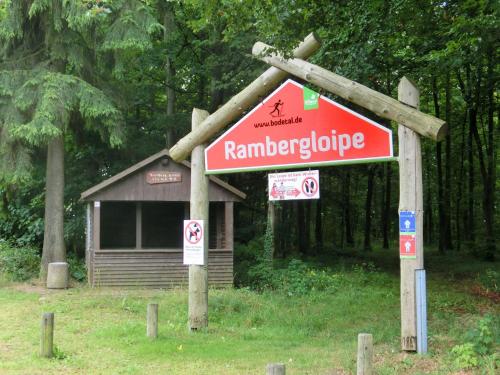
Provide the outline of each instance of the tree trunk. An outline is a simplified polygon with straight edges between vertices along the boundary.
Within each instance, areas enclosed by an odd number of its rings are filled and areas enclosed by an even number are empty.
[[[383,246],[384,250],[389,248],[389,228],[391,209],[391,186],[392,172],[392,168],[390,163],[386,163],[386,175],[384,196],[384,208],[382,211],[382,224]]]
[[[448,126],[448,131],[446,135],[445,152],[445,164],[446,162],[445,171],[444,194],[444,220],[445,224],[444,243],[445,249],[452,249],[453,247],[452,237],[451,210],[451,144],[452,140],[451,139],[451,89],[450,74],[446,73],[445,96],[445,120]]]
[[[174,144],[175,122],[173,121],[173,117],[175,110],[175,104],[176,94],[173,88],[174,84],[175,71],[172,57],[167,53],[165,64],[166,87],[167,105],[166,112],[167,118],[166,141],[167,148],[170,148]],[[164,15],[164,41],[166,42],[175,29],[174,16],[171,6],[167,3]]]
[[[316,252],[318,253],[322,253],[323,249],[323,238],[322,217],[322,202],[319,198],[316,202],[316,208],[315,229],[315,236]]]
[[[462,240],[464,237],[461,229],[462,217],[464,217],[464,223],[466,223],[466,215],[463,215],[462,202],[465,180],[464,182],[465,168],[464,162],[465,160],[465,129],[467,121],[467,117],[468,111],[466,110],[463,117],[462,126],[461,132],[462,132],[461,138],[460,149],[460,167],[458,181],[458,190],[456,200],[456,208],[455,215],[457,246],[457,250],[460,251],[461,247]]]
[[[367,191],[365,203],[365,217],[364,240],[364,251],[371,251],[371,225],[372,209],[373,189],[375,173],[375,167],[367,167],[368,171],[367,182]]]
[[[436,145],[437,178],[438,198],[438,224],[439,228],[438,233],[438,244],[439,252],[443,253],[445,249],[444,243],[444,239],[446,235],[444,216],[444,202],[443,179],[442,156],[442,145],[440,141]],[[437,85],[437,81],[436,77],[433,77],[432,82],[433,100],[434,104],[435,116],[439,118],[440,116],[439,93]],[[427,183],[429,187],[431,183],[429,179],[428,179]],[[431,199],[429,195],[428,199]]]
[[[354,241],[351,220],[350,194],[350,181],[351,177],[350,170],[346,169],[344,176],[343,193],[343,208],[344,214],[345,236],[345,242],[349,245],[354,245]]]
[[[305,225],[306,225],[305,221],[304,202],[300,201],[296,201],[297,211],[297,231],[298,235],[299,251],[303,254],[307,254],[306,235]]]
[[[311,218],[312,204],[311,200],[306,200],[305,202],[304,200],[305,210],[305,221],[304,225],[305,247],[305,251],[308,255],[312,255],[314,253],[314,249],[311,246]]]
[[[431,244],[433,241],[433,211],[431,183],[431,177],[429,176],[431,172],[430,163],[427,159],[426,176],[425,174],[427,190],[425,200],[424,217],[425,215],[424,226],[424,244]]]
[[[60,135],[49,142],[48,146],[46,172],[45,212],[44,219],[44,236],[40,277],[45,283],[47,276],[48,264],[54,262],[66,262],[66,252],[64,240],[64,136]]]
[[[474,190],[475,192],[474,183],[475,185],[474,176],[474,168],[473,145],[473,127],[475,127],[476,119],[476,110],[472,108],[469,108],[469,134],[467,151],[468,153],[468,203],[467,207],[466,232],[466,239],[470,241],[475,241],[475,233],[474,210]]]
[[[487,151],[487,178],[484,196],[484,211],[486,230],[486,238],[487,246],[485,255],[492,260],[494,260],[497,248],[494,234],[495,222],[494,207],[495,209],[495,194],[496,174],[495,151],[494,120],[494,112],[496,107],[494,97],[495,88],[494,85],[494,71],[496,59],[496,54],[494,49],[490,46],[487,52],[488,59],[487,74],[487,80],[488,84],[487,89],[488,117],[487,124],[488,131],[486,153]]]
[[[275,257],[276,248],[275,250],[276,238],[276,207],[274,202],[268,200],[267,220],[266,237],[265,242],[266,240],[266,249],[270,252],[265,256],[268,256],[271,262]]]

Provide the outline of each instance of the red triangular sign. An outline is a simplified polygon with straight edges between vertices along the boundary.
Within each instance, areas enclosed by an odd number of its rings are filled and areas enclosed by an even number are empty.
[[[393,156],[392,135],[391,130],[291,80],[288,80],[209,146],[205,151],[206,173],[224,173],[254,170],[262,170],[344,164],[390,160]]]

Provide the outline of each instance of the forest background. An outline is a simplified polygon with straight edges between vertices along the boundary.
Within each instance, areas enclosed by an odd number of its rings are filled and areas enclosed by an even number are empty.
[[[421,110],[447,121],[449,131],[446,139],[439,143],[423,139],[424,205],[424,237],[427,247],[435,247],[441,252],[470,252],[479,258],[494,260],[499,240],[497,161],[499,116],[498,97],[499,2],[492,1],[369,0],[353,1],[260,0],[256,1],[210,0],[162,1],[158,0],[60,0],[0,0],[0,239],[14,248],[58,248],[74,259],[84,257],[85,212],[83,204],[78,202],[81,192],[165,147],[169,147],[189,131],[192,107],[213,111],[246,86],[267,67],[251,57],[251,47],[258,39],[275,46],[286,54],[306,35],[315,30],[324,45],[309,61],[395,98],[399,81],[404,75],[414,80],[421,93]],[[397,255],[398,221],[398,163],[374,164],[321,168],[321,200],[284,202],[277,205],[273,256],[277,258],[333,257],[353,251],[367,252],[380,247]],[[265,233],[268,220],[267,175],[262,172],[231,174],[226,180],[248,194],[248,198],[235,209],[236,261],[243,266],[265,255]],[[396,125],[308,84],[313,89],[393,129],[396,136]],[[56,243],[48,239],[43,233],[55,233]]]

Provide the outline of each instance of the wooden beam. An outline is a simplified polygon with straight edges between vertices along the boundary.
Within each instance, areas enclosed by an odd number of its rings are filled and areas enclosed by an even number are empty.
[[[271,92],[287,75],[287,73],[277,68],[271,67],[216,111],[205,119],[196,130],[193,130],[176,143],[169,151],[171,157],[176,161],[180,161],[186,158],[196,145],[202,144],[207,141],[233,120],[240,116],[244,111],[253,105],[261,98]],[[307,58],[320,48],[320,43],[319,38],[311,32],[304,40],[293,52],[294,56],[302,58]]]
[[[208,234],[209,224],[209,202],[208,189],[209,179],[205,174],[204,145],[199,145],[192,150],[191,157],[191,183],[190,218],[196,220],[203,220],[204,224],[203,232],[204,234],[204,265],[189,265],[189,273],[188,324],[191,331],[208,327],[208,256],[209,238]],[[203,121],[210,114],[206,111],[194,108],[192,115],[192,129],[197,130]]]
[[[417,315],[415,295],[416,288],[415,281],[415,269],[423,269],[423,197],[422,174],[422,161],[420,136],[410,129],[400,124],[398,128],[399,148],[399,160],[400,188],[399,211],[414,211],[416,216],[416,259],[401,259],[400,263],[401,281],[400,289],[401,303],[401,345],[403,351],[415,351],[417,347]],[[417,108],[419,104],[419,91],[411,81],[404,76],[398,86],[398,99],[402,102]]]
[[[386,119],[392,120],[424,136],[437,141],[443,140],[446,135],[447,129],[445,121],[419,111],[392,98],[351,80],[331,72],[317,65],[309,63],[300,58],[286,59],[275,53],[266,54],[265,52],[274,48],[261,42],[257,42],[254,46],[252,52],[258,59],[263,61],[322,88],[342,98],[365,108]]]

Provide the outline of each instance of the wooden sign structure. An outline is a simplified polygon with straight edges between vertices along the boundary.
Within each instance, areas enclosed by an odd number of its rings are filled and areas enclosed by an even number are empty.
[[[176,161],[183,160],[196,146],[205,142],[254,103],[262,96],[268,93],[289,73],[299,77],[349,101],[368,109],[383,118],[398,122],[400,181],[400,211],[414,211],[416,215],[416,259],[401,259],[401,346],[404,351],[417,351],[417,319],[416,296],[416,270],[423,268],[423,229],[421,149],[419,134],[438,141],[445,137],[447,129],[444,121],[418,111],[419,94],[417,88],[404,76],[398,87],[398,101],[301,59],[305,55],[307,56],[319,48],[319,42],[311,33],[294,52],[295,58],[286,59],[279,55],[265,52],[274,49],[260,42],[255,44],[252,52],[258,58],[274,66],[268,70],[218,110],[208,117],[195,129],[170,149],[171,157]],[[191,302],[191,270],[190,272],[190,304]]]
[[[177,161],[183,160],[191,151],[191,219],[204,220],[205,225],[208,229],[208,179],[205,175],[204,148],[202,144],[249,107],[258,101],[260,97],[269,93],[288,74],[276,68],[271,67],[237,95],[211,115],[206,111],[194,108],[192,116],[192,131],[169,150],[170,156]],[[208,258],[203,265],[189,265],[189,285],[188,322],[190,330],[194,331],[208,326],[208,273],[207,269]],[[306,58],[319,49],[320,45],[319,39],[314,34],[310,34],[305,39],[294,51],[294,56]],[[208,248],[208,236],[205,236],[205,253]]]

